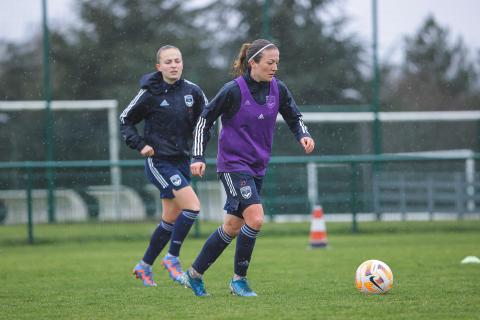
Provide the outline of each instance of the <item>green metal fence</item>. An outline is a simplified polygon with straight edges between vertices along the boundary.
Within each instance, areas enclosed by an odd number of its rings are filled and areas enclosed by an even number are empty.
[[[266,215],[271,221],[284,220],[302,215],[308,218],[314,205],[321,204],[326,213],[348,216],[354,232],[358,229],[358,213],[370,213],[380,220],[392,213],[401,214],[403,218],[412,213],[428,213],[431,220],[436,213],[455,214],[461,219],[467,214],[479,214],[480,196],[474,191],[480,187],[479,176],[476,169],[480,154],[451,154],[442,156],[384,155],[272,157],[261,191]],[[0,224],[26,224],[29,242],[34,242],[33,228],[36,223],[67,223],[78,222],[139,221],[151,219],[159,219],[161,210],[158,192],[144,177],[144,160],[127,160],[117,162],[101,161],[21,162],[0,163]],[[193,185],[199,194],[202,202],[202,211],[204,218],[217,214],[216,218],[221,219],[222,209],[222,188],[216,177],[214,159],[207,159],[207,175],[202,179],[193,179]],[[112,184],[112,167],[116,167],[122,175],[118,185]],[[49,190],[49,172],[53,172],[55,190]],[[55,202],[47,195],[52,191]]]

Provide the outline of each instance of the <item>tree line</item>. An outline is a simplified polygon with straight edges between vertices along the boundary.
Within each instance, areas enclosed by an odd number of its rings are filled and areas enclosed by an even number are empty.
[[[263,0],[242,1],[226,0],[194,5],[187,1],[175,0],[99,0],[76,2],[72,14],[78,17],[78,22],[66,29],[50,29],[53,100],[118,99],[121,110],[138,91],[138,81],[141,75],[154,70],[156,50],[162,45],[172,44],[180,48],[185,60],[184,76],[202,87],[210,99],[222,85],[231,78],[228,71],[241,43],[268,36],[280,49],[281,57],[279,77],[286,82],[299,105],[319,106],[324,105],[369,105],[372,100],[372,68],[369,50],[370,44],[361,41],[357,33],[347,33],[348,17],[341,15],[334,18],[325,14],[340,3],[334,0],[271,0],[266,24]],[[380,111],[480,110],[480,51],[473,58],[462,38],[452,39],[449,29],[443,26],[432,16],[428,16],[414,35],[406,36],[403,42],[404,58],[400,65],[381,60],[381,78]],[[42,100],[42,35],[40,30],[29,39],[19,42],[0,42],[0,96],[2,100]],[[55,116],[56,160],[108,159],[107,145],[97,141],[97,132],[106,132],[106,115],[94,112],[84,112],[73,124],[66,114]],[[43,116],[15,113],[0,118],[0,132],[5,141],[0,148],[0,161],[44,160],[45,152],[42,137]],[[313,132],[322,137],[320,152],[337,154],[367,152],[372,150],[357,150],[358,138],[349,138],[349,129],[343,125],[312,127]],[[475,145],[477,124],[462,134],[461,147]],[[399,136],[393,144],[388,144],[387,150],[408,151],[408,144]],[[291,145],[276,145],[279,152],[288,153]],[[124,149],[124,158],[137,156]],[[71,142],[85,140],[71,148]],[[458,143],[458,139],[452,138],[451,144]],[[18,135],[19,129],[26,133]]]

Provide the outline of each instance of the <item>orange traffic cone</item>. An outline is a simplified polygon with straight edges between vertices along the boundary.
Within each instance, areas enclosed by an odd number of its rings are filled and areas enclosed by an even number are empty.
[[[312,219],[310,233],[310,245],[312,248],[327,247],[327,234],[324,214],[322,206],[315,206],[312,215]]]

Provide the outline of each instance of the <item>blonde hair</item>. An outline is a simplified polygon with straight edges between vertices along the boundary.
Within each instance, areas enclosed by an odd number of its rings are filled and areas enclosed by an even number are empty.
[[[160,56],[162,52],[168,49],[177,49],[179,51],[181,50],[176,47],[171,45],[165,45],[161,47],[160,47],[157,52],[156,55],[156,62],[159,63],[160,63]]]
[[[236,77],[243,75],[248,69],[248,61],[251,59],[258,63],[261,59],[263,55],[263,51],[266,49],[278,49],[274,44],[267,40],[263,39],[258,39],[250,43],[244,43],[241,47],[236,59],[234,61],[232,67],[231,74]]]

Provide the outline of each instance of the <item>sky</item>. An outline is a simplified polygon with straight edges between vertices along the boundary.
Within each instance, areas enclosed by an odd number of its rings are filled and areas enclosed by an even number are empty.
[[[428,15],[432,14],[440,25],[449,28],[453,40],[461,36],[470,50],[480,51],[480,36],[478,32],[480,28],[480,0],[377,0],[378,11],[379,43],[380,59],[396,60],[401,58],[401,49],[402,39],[407,35],[413,35],[420,27],[422,23]],[[12,1],[0,0],[0,40],[21,40],[27,38],[32,31],[40,28],[42,15],[41,6],[42,0],[18,0]],[[339,0],[346,14],[352,19],[347,30],[356,32],[366,42],[371,42],[371,29],[372,23],[371,0]],[[48,16],[51,27],[64,27],[73,21],[71,12],[74,0],[48,0]]]

